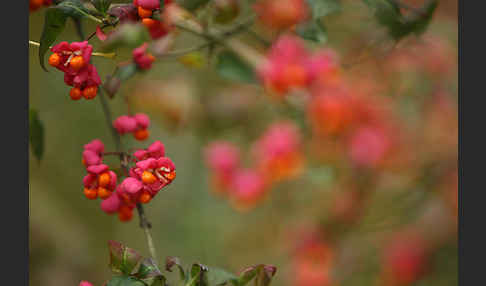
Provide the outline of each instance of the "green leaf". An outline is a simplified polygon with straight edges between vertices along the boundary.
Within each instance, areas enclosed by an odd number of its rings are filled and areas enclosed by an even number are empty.
[[[276,268],[273,266],[260,264],[248,268],[243,271],[238,279],[237,286],[243,286],[250,282],[253,278],[255,281],[254,286],[266,286],[270,285],[272,279],[276,272]]]
[[[144,281],[146,285],[153,286],[165,286],[167,285],[166,278],[163,276],[158,276],[151,278],[142,280]]]
[[[158,276],[162,276],[162,274],[155,262],[152,258],[145,258],[141,263],[137,272],[135,276],[142,279],[154,277]]]
[[[248,283],[255,277],[256,277],[257,272],[257,268],[254,266],[250,267],[249,267],[244,270],[243,270],[238,279],[238,281],[237,285],[242,286],[246,285]]]
[[[118,66],[113,75],[109,75],[105,81],[103,85],[104,90],[105,90],[110,98],[113,98],[119,89],[122,82],[127,80],[136,74],[137,70],[137,65],[132,62],[131,63],[119,66]]]
[[[68,15],[61,9],[55,7],[46,9],[45,18],[43,30],[40,40],[39,55],[40,65],[46,72],[47,70],[44,63],[44,57],[49,48],[52,43],[54,43],[59,34],[63,31]]]
[[[341,11],[341,5],[340,0],[307,0],[307,2],[311,10],[313,19],[319,19],[322,17],[329,15],[329,14]]]
[[[32,150],[35,157],[40,161],[44,152],[44,128],[43,124],[39,118],[37,110],[33,109],[29,109],[29,139]]]
[[[172,272],[172,268],[174,265],[177,266],[178,270],[179,270],[180,278],[183,281],[187,280],[186,279],[186,275],[184,269],[181,264],[179,258],[175,257],[170,257],[170,256],[166,258],[166,270],[170,272]]]
[[[254,71],[251,66],[250,66],[235,54],[232,52],[226,50],[218,54],[216,66],[216,70],[221,76],[231,80],[240,81],[250,83],[256,82],[256,77]]]
[[[139,23],[135,24],[131,23],[126,23],[120,25],[114,32],[110,34],[104,42],[101,48],[105,52],[113,51],[115,49],[119,47],[124,47],[128,49],[133,49],[150,40],[150,37],[146,29],[143,25]]]
[[[117,71],[115,74],[116,78],[117,77],[121,80],[126,80],[133,76],[136,72],[137,70],[137,66],[134,62],[130,64],[118,67]]]
[[[101,13],[104,15],[105,15],[109,8],[111,4],[112,0],[91,0],[91,2],[96,9]]]
[[[72,17],[79,18],[90,15],[89,11],[83,4],[80,0],[65,0],[54,7],[61,10],[65,13],[65,14]]]
[[[76,32],[81,40],[84,40],[85,37],[83,29],[82,24],[81,18],[71,17],[74,23]]]
[[[257,276],[255,279],[255,286],[266,286],[270,285],[272,279],[276,272],[276,268],[274,266],[264,265],[259,265],[257,268]]]
[[[129,275],[134,269],[142,259],[142,256],[136,251],[123,245],[119,242],[111,240],[108,243],[110,255],[110,267],[114,273],[121,273]]]
[[[325,43],[327,40],[327,32],[325,26],[318,20],[312,20],[305,22],[298,25],[296,31],[298,35],[307,40],[319,43]]]
[[[146,286],[144,282],[133,277],[127,276],[115,276],[105,285],[108,286]]]
[[[238,279],[238,277],[233,274],[226,271],[222,269],[215,267],[210,267],[206,274],[209,284],[209,285],[214,286],[225,285],[229,282],[234,281]]]
[[[405,16],[401,13],[400,8],[394,1],[388,0],[363,0],[368,7],[374,11],[374,15],[378,23],[387,29],[388,34],[397,41],[413,33],[419,35],[424,32],[427,27],[438,4],[438,0],[430,0],[425,3],[420,8],[409,11],[409,15]]]
[[[209,286],[208,280],[206,274],[208,270],[208,268],[204,265],[198,263],[194,263],[191,267],[190,274],[190,278],[188,283],[186,283],[186,286]]]
[[[438,0],[431,0],[424,3],[419,13],[412,13],[410,17],[406,18],[405,22],[408,27],[411,31],[417,35],[421,34],[425,31],[429,24],[432,18],[434,12],[438,4]]]

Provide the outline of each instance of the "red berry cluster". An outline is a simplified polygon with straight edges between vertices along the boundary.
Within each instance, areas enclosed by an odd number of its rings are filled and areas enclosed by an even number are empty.
[[[90,62],[93,47],[86,41],[81,42],[74,42],[70,43],[66,42],[62,42],[52,47],[51,50],[53,53],[49,58],[49,64],[65,73],[64,80],[68,86],[73,86],[70,92],[70,96],[72,100],[78,100],[82,97],[89,100],[96,97],[101,80],[95,67]]]
[[[376,168],[384,165],[392,156],[400,141],[399,135],[391,130],[397,130],[392,115],[386,108],[388,104],[384,99],[373,96],[362,87],[342,86],[331,88],[321,88],[313,90],[307,114],[313,129],[316,141],[316,148],[323,150],[321,142],[334,142],[337,148],[332,148],[322,156],[329,157],[344,154],[355,167]],[[340,150],[343,152],[335,152]]]
[[[240,161],[240,153],[238,148],[232,144],[227,142],[214,142],[207,147],[206,152],[206,159],[208,166],[212,172],[211,177],[212,187],[220,194],[229,196],[231,202],[236,209],[243,210],[251,208],[264,199],[273,184],[283,180],[293,178],[299,174],[303,167],[303,161],[300,149],[301,142],[300,135],[296,126],[289,122],[277,122],[270,126],[265,132],[254,144],[252,151],[254,159],[254,166],[251,168],[242,168]]]
[[[135,166],[130,168],[128,176],[118,185],[109,183],[108,186],[114,188],[106,198],[102,198],[101,208],[105,213],[110,214],[118,213],[119,220],[124,222],[132,219],[133,211],[137,203],[148,203],[163,188],[171,183],[176,178],[175,166],[171,159],[165,156],[164,146],[160,141],[156,141],[146,149],[137,150],[133,155]],[[92,171],[100,172],[99,169],[106,170],[99,166],[96,168],[91,168]],[[113,176],[108,178],[113,180]],[[107,174],[111,175],[109,170]],[[98,177],[98,181],[102,180]]]
[[[132,54],[133,58],[133,60],[136,64],[139,69],[143,70],[147,70],[151,68],[152,64],[155,60],[155,58],[152,54],[148,53],[147,52],[148,43],[144,43],[139,47],[133,50]]]
[[[285,96],[289,91],[296,90],[305,90],[317,85],[322,86],[334,86],[340,79],[338,62],[335,55],[331,50],[325,49],[316,52],[312,52],[307,49],[303,41],[296,37],[288,35],[282,35],[272,46],[266,56],[266,60],[258,69],[259,75],[266,89],[271,92],[279,96]]]

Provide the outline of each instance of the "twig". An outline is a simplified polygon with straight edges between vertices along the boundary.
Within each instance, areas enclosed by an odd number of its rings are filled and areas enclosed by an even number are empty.
[[[177,50],[169,51],[161,55],[160,57],[178,57],[192,52],[201,50],[211,45],[210,41],[202,44],[189,48]]]
[[[102,89],[99,89],[99,96],[102,107],[108,127],[111,130],[112,136],[115,142],[117,153],[119,153],[122,166],[127,176],[128,174],[128,163],[126,153],[121,149],[123,149],[120,136],[112,125],[112,120],[111,111],[102,91]],[[140,222],[140,226],[144,231],[150,253],[152,258],[157,261],[156,251],[154,246],[153,241],[150,230],[151,225],[146,216],[143,207],[139,202],[136,204]]]
[[[151,225],[149,221],[147,220],[143,207],[140,203],[137,203],[136,205],[139,216],[140,222],[140,227],[142,227],[144,231],[146,238],[149,250],[151,256],[154,261],[158,261],[157,258],[156,250],[154,246],[153,241],[150,230],[152,226]]]
[[[262,37],[257,33],[251,29],[247,29],[246,32],[254,38],[262,43],[265,47],[269,47],[271,46],[271,42],[267,40]]]

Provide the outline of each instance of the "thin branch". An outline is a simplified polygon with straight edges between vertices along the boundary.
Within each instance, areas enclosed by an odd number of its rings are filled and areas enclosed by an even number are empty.
[[[105,97],[104,96],[102,89],[98,89],[98,96],[100,100],[107,125],[111,132],[113,138],[115,142],[116,150],[118,152],[123,152],[122,148],[123,149],[120,136],[115,129],[112,124],[112,118],[111,111]],[[120,155],[120,159],[123,159],[123,155],[121,153]]]
[[[139,203],[136,204],[136,205],[140,221],[140,227],[143,228],[146,238],[150,254],[154,261],[158,261],[157,258],[156,250],[154,246],[153,241],[150,230],[152,226],[146,217],[143,206]]]
[[[123,149],[120,136],[112,125],[112,120],[111,111],[102,91],[102,89],[99,89],[99,96],[102,107],[108,127],[111,130],[112,136],[115,142],[117,152],[120,154],[120,158],[122,166],[127,176],[128,174],[128,162],[127,157]],[[153,241],[150,230],[151,225],[146,216],[144,210],[143,206],[138,202],[136,205],[140,221],[140,226],[144,231],[150,253],[152,258],[157,261],[156,251],[154,246]]]
[[[267,40],[262,37],[257,33],[251,29],[248,29],[245,31],[255,39],[262,43],[265,47],[269,47],[271,46],[271,42]]]
[[[178,57],[192,52],[201,50],[211,45],[210,41],[202,44],[189,48],[177,50],[169,51],[161,55],[160,57]]]

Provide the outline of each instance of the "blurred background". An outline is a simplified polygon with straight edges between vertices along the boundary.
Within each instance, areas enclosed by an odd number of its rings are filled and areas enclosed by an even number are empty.
[[[292,105],[274,101],[260,85],[239,83],[221,78],[204,58],[200,67],[188,66],[173,58],[157,61],[149,73],[139,74],[123,84],[117,96],[109,102],[115,117],[127,113],[123,96],[127,96],[133,111],[146,113],[151,117],[150,139],[142,144],[129,136],[122,137],[126,148],[142,148],[157,140],[164,142],[167,154],[177,165],[177,178],[146,207],[159,257],[176,256],[186,263],[198,262],[223,268],[234,273],[257,263],[273,264],[278,268],[273,285],[457,285],[457,101],[458,93],[457,70],[457,1],[442,0],[427,30],[420,38],[410,36],[391,49],[389,42],[382,41],[369,10],[357,1],[342,1],[343,11],[325,19],[328,34],[327,45],[339,55],[343,74],[352,89],[363,94],[372,109],[382,109],[390,142],[399,141],[392,155],[377,166],[364,170],[351,167],[340,142],[333,137],[316,135],[320,119],[296,103]],[[45,127],[45,151],[40,164],[31,154],[29,163],[30,245],[30,285],[78,285],[80,280],[89,280],[95,285],[102,285],[110,276],[107,241],[114,239],[149,256],[143,232],[138,226],[138,219],[125,223],[100,211],[99,201],[88,201],[83,194],[82,178],[86,174],[81,162],[82,146],[97,137],[103,141],[108,151],[114,150],[114,143],[108,131],[98,97],[91,101],[71,101],[62,73],[50,67],[47,73],[40,68],[37,47],[29,47],[29,106],[38,110]],[[214,140],[230,141],[241,149],[242,164],[251,165],[250,149],[272,124],[283,119],[290,119],[299,128],[302,155],[305,162],[299,174],[273,184],[250,209],[242,210],[215,192],[203,150]],[[29,39],[39,41],[45,14],[40,10],[29,15]],[[93,61],[103,81],[113,70],[115,64],[109,59],[94,57]],[[73,23],[69,21],[59,40],[78,41]],[[176,48],[190,46],[199,39],[182,34],[176,41]],[[378,143],[372,136],[370,145],[363,145],[365,157]],[[87,20],[83,25],[86,34],[92,33],[96,26]],[[117,62],[130,57],[128,51],[117,56]],[[266,36],[266,31],[255,24],[255,31]],[[90,42],[96,51],[100,42],[95,39]],[[413,5],[422,1],[406,1]],[[112,157],[110,164],[118,164]]]

